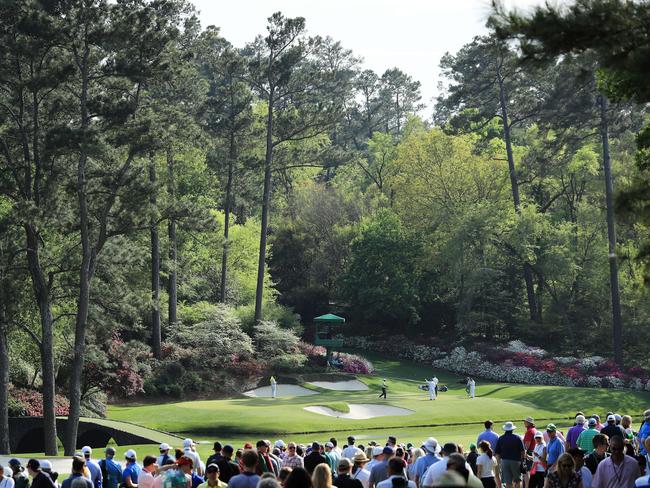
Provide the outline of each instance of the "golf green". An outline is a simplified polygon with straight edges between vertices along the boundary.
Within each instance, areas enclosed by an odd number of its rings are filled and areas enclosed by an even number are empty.
[[[158,404],[111,405],[108,410],[108,419],[128,422],[205,441],[198,449],[208,454],[210,440],[231,442],[239,446],[244,442],[253,442],[261,438],[304,441],[325,440],[332,435],[343,439],[351,432],[361,439],[383,440],[388,435],[396,435],[403,441],[420,442],[433,434],[441,439],[467,443],[475,439],[485,419],[490,418],[498,424],[509,420],[518,421],[530,415],[541,424],[551,422],[568,426],[576,411],[603,414],[610,410],[638,417],[650,404],[650,393],[618,390],[537,386],[484,382],[477,378],[476,398],[468,399],[460,376],[419,364],[393,360],[366,354],[377,370],[375,375],[357,377],[370,388],[365,391],[337,391],[318,388],[307,383],[302,385],[319,393],[314,395],[279,398],[275,399],[242,397],[223,400],[186,401]],[[380,404],[412,410],[412,414],[401,416],[384,416],[366,419],[346,419],[309,412],[303,409],[308,406],[323,406],[345,413],[351,404]],[[435,401],[429,401],[427,393],[417,388],[434,373],[450,390],[440,394]],[[388,381],[388,399],[378,399],[382,377]]]

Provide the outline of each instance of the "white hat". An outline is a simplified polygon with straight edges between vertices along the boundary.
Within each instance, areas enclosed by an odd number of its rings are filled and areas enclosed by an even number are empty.
[[[586,420],[587,419],[583,416],[585,415],[577,415],[575,419],[575,422],[578,424],[584,424]]]
[[[132,449],[130,449],[126,451],[125,456],[126,459],[136,459],[136,451]]]
[[[325,447],[328,448],[333,448],[334,446],[332,442],[329,441],[325,443]]]
[[[52,465],[50,461],[48,460],[41,460],[39,461],[41,469],[46,470],[52,470]]]
[[[620,422],[622,419],[621,415],[615,413],[614,415],[616,422]]]
[[[534,435],[534,438],[542,438],[543,440],[543,435],[541,431],[537,431]]]
[[[286,446],[286,445],[284,441],[280,439],[281,440],[278,440],[274,443],[275,447],[282,448]]]
[[[90,446],[83,446],[81,450],[81,453],[85,455],[87,454],[90,455],[92,454],[92,450]]]
[[[440,452],[441,448],[436,438],[430,437],[423,444],[426,450],[434,454],[436,454]]]
[[[502,427],[504,431],[512,431],[516,429],[516,427],[512,422],[508,421]]]
[[[183,442],[183,446],[184,448],[188,448],[192,446],[194,443],[192,439],[189,438],[185,438]]]
[[[607,418],[607,422],[615,422],[616,420],[615,416],[613,415],[609,415]]]
[[[162,451],[163,451],[171,449],[171,447],[170,445],[166,443],[162,443],[161,445],[160,443],[159,450]]]
[[[383,454],[383,448],[379,446],[377,446],[373,448],[372,455],[374,457]]]

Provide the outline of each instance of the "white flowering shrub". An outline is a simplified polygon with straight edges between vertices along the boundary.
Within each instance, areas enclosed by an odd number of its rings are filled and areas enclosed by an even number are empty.
[[[600,377],[590,376],[588,376],[586,382],[586,386],[593,387],[601,387],[602,385],[602,381]]]

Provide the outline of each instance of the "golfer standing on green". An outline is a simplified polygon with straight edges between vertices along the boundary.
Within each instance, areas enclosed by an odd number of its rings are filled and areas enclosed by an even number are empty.
[[[379,396],[379,398],[383,398],[386,399],[387,397],[387,385],[385,377],[382,381],[381,389],[382,393]]]
[[[277,383],[273,375],[270,379],[271,390],[271,394],[272,398],[276,398],[277,390]]]

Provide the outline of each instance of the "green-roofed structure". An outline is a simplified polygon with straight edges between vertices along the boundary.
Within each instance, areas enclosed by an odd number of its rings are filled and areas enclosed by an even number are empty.
[[[315,344],[326,348],[326,357],[329,365],[331,359],[333,347],[343,347],[343,340],[335,337],[342,332],[342,327],[345,322],[345,318],[329,313],[317,317],[313,319],[316,327],[315,338]]]

